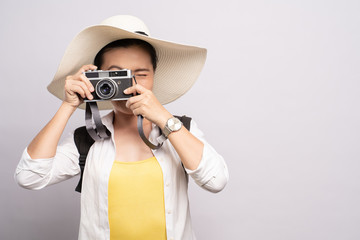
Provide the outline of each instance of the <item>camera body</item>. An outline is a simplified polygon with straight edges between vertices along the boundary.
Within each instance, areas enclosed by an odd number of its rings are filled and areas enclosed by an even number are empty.
[[[125,70],[116,70],[102,71],[104,70],[87,71],[83,74],[89,79],[95,90],[92,94],[94,99],[90,100],[84,97],[84,102],[91,102],[113,100],[126,100],[133,96],[132,94],[124,94],[123,91],[128,88],[132,86],[132,75],[131,70],[123,69]]]

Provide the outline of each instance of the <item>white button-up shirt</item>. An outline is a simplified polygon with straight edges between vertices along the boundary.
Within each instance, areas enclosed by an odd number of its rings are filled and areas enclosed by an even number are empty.
[[[224,188],[229,178],[227,167],[223,159],[205,140],[202,133],[198,128],[196,124],[192,119],[190,130],[192,134],[204,143],[203,155],[198,168],[194,170],[184,169],[178,155],[168,139],[161,148],[152,152],[161,166],[163,173],[167,239],[186,240],[196,239],[191,224],[188,197],[188,176],[189,174],[200,187],[212,192],[219,192]],[[108,184],[110,173],[115,157],[115,144],[113,136],[114,129],[112,124],[113,112],[101,119],[112,134],[112,138],[96,142],[91,146],[87,158],[83,178],[81,198],[81,216],[79,234],[79,239],[84,240],[94,239],[99,240],[110,240],[110,231],[108,215]],[[57,183],[72,177],[80,173],[79,160],[79,154],[73,139],[73,132],[57,148],[56,154],[53,158],[32,160],[25,148],[14,177],[20,186],[30,189],[41,189],[49,185]],[[160,134],[159,129],[154,125],[149,137],[152,142],[156,142]]]

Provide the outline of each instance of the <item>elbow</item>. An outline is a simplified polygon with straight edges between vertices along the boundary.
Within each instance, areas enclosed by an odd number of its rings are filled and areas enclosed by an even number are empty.
[[[14,179],[15,177],[15,182],[21,187],[27,189],[32,189],[32,184],[28,182],[26,176],[20,172],[21,173],[15,174]]]
[[[205,189],[213,193],[218,193],[222,191],[225,187],[227,184],[228,180],[228,176],[227,174],[223,174],[221,175],[213,176],[212,179],[202,186]]]
[[[21,187],[30,190],[37,190],[42,188],[44,187],[39,184],[39,181],[37,181],[28,175],[23,172],[18,172],[20,173],[15,173],[14,179],[15,177],[15,182]]]

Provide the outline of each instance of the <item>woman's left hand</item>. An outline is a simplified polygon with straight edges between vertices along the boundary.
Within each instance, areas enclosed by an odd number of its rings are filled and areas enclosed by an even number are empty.
[[[165,125],[168,119],[172,117],[172,114],[169,113],[158,100],[155,96],[152,91],[138,84],[124,90],[124,94],[133,94],[135,95],[127,100],[126,105],[129,109],[131,109],[134,115],[141,115],[148,120],[152,122],[158,126],[162,129]],[[141,94],[137,96],[136,94]]]

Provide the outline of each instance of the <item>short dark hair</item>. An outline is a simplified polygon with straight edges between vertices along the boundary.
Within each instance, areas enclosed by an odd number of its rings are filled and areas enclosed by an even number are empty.
[[[138,39],[121,39],[112,42],[108,44],[99,51],[96,56],[94,60],[94,65],[98,67],[100,69],[103,63],[103,57],[104,53],[116,48],[126,48],[130,47],[135,46],[139,47],[146,51],[150,56],[154,72],[156,69],[158,60],[155,48],[152,45],[145,41]]]

